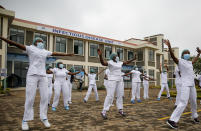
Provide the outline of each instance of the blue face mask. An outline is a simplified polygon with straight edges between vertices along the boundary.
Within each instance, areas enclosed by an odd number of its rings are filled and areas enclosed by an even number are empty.
[[[190,58],[190,54],[184,54],[183,57],[185,60],[189,60]]]
[[[116,57],[115,61],[116,59],[116,62],[119,62],[119,57]]]
[[[59,64],[59,68],[63,69],[62,68],[65,66],[63,64]]]
[[[37,48],[42,49],[44,49],[44,44],[42,42],[38,42],[37,47]]]

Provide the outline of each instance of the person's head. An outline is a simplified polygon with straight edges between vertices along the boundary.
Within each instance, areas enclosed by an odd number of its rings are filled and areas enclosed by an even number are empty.
[[[49,70],[53,68],[51,67],[53,66],[49,65],[47,67],[46,65],[46,70]]]
[[[186,49],[182,51],[181,57],[182,59],[189,60],[190,58],[190,51],[187,49]]]
[[[136,66],[135,70],[138,71],[138,68]]]
[[[75,71],[74,67],[72,67],[68,70],[72,73],[76,72]]]
[[[110,60],[113,60],[114,62],[118,62],[119,58],[118,60],[118,57],[116,53],[112,53],[110,56]]]
[[[44,49],[44,42],[42,38],[38,37],[36,37],[33,41],[33,43],[32,44],[37,47],[41,49]]]
[[[64,66],[62,62],[58,62],[56,65],[56,67],[62,69]]]
[[[167,69],[165,68],[163,68],[162,72],[165,73],[167,72]]]
[[[95,73],[95,70],[94,69],[90,69],[90,73]]]

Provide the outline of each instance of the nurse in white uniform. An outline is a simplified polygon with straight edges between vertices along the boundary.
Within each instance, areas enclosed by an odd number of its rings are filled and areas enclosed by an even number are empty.
[[[102,53],[100,49],[98,49],[98,52],[101,64],[104,66],[108,66],[109,72],[110,70],[108,77],[107,91],[107,95],[105,99],[104,106],[103,111],[102,109],[101,116],[104,118],[102,119],[107,119],[107,117],[106,112],[110,110],[109,109],[113,99],[115,91],[116,90],[117,97],[116,104],[120,114],[123,116],[125,116],[125,113],[123,111],[123,101],[124,89],[123,89],[121,84],[120,84],[122,80],[122,76],[121,71],[122,65],[125,65],[130,63],[136,59],[136,57],[131,60],[124,62],[118,61],[118,57],[116,53],[112,53],[109,61],[104,61],[103,56],[102,58]]]
[[[96,70],[92,69],[90,70],[90,74],[88,74],[84,71],[86,70],[83,70],[85,75],[88,76],[89,80],[89,83],[88,90],[84,99],[83,100],[85,104],[88,100],[90,96],[92,89],[94,90],[95,96],[96,101],[99,101],[99,98],[97,89],[96,80],[96,76],[97,76],[105,70],[100,71],[99,73],[95,73],[95,71]]]
[[[176,66],[174,74],[175,76],[175,81],[177,92],[176,100],[175,104],[175,108],[176,108],[179,102],[181,95],[181,86],[182,88],[181,76],[178,66]]]
[[[162,70],[164,71],[161,71],[161,65],[160,63],[160,68],[159,69],[161,76],[161,89],[158,95],[157,100],[160,101],[160,96],[161,98],[162,93],[164,90],[165,87],[167,94],[167,98],[170,99],[169,87],[168,86],[167,75],[168,69],[167,64],[165,67],[167,68]]]
[[[149,75],[148,75],[145,73],[144,72],[143,80],[144,94],[143,98],[145,99],[149,99],[149,94],[148,96],[149,92],[149,80],[153,80],[152,81],[155,79],[150,78]]]
[[[167,40],[166,39],[165,44],[168,46],[170,54],[175,63],[177,64],[180,71],[182,84],[181,91],[180,89],[181,93],[180,99],[176,108],[173,112],[170,118],[167,122],[168,125],[172,128],[178,128],[177,123],[179,120],[183,112],[187,105],[189,100],[190,100],[192,116],[192,118],[195,123],[199,123],[197,111],[197,93],[195,88],[194,77],[193,65],[198,59],[200,55],[199,51],[199,48],[197,48],[198,53],[196,57],[191,61],[190,60],[190,54],[189,50],[184,50],[182,53],[181,59],[178,59],[175,57],[173,52],[169,41]]]
[[[68,92],[69,95],[68,98],[68,104],[72,104],[72,99],[71,101],[72,97],[72,89],[73,83],[75,76],[73,75],[69,75],[68,73],[67,77],[67,81],[68,87],[67,85],[68,89],[69,94]],[[74,71],[76,70],[72,67],[69,71],[72,73],[76,72]]]
[[[63,64],[62,62],[58,62],[56,65],[56,68],[53,69],[49,72],[52,73],[53,73],[55,77],[54,86],[54,97],[52,107],[52,111],[56,111],[56,108],[58,105],[61,91],[63,94],[63,98],[64,106],[65,110],[69,110],[68,98],[69,94],[68,85],[66,79],[67,75],[75,75],[79,73],[80,72],[72,73],[65,69]]]
[[[47,93],[48,87],[48,81],[46,75],[46,71],[45,67],[46,59],[49,56],[72,56],[72,54],[68,54],[52,52],[45,50],[43,40],[40,38],[35,38],[32,45],[30,46],[25,46],[0,36],[0,40],[1,39],[5,41],[11,45],[15,46],[22,50],[26,51],[27,54],[29,58],[29,68],[27,73],[26,82],[26,95],[24,115],[22,123],[22,130],[29,130],[28,121],[33,120],[34,118],[34,113],[33,106],[35,98],[37,88],[39,89],[40,95],[40,118],[43,123],[47,128],[50,127],[50,122],[49,124],[47,116],[48,104],[48,91]]]
[[[52,95],[53,79],[53,73],[49,74],[47,72],[48,86],[48,106],[50,106],[50,103]],[[50,66],[49,66],[47,67],[47,71],[49,71],[53,68]]]
[[[125,74],[128,75],[132,74],[132,92],[131,103],[134,104],[135,102],[135,96],[137,98],[137,102],[141,103],[139,102],[141,102],[140,95],[140,91],[141,81],[141,77],[142,73],[139,71],[138,70],[137,66],[134,71],[133,69],[131,72]]]

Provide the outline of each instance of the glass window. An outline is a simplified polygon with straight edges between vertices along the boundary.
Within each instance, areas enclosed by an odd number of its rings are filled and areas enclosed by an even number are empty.
[[[95,73],[98,73],[98,67],[96,67],[90,66],[89,71],[90,74],[90,70],[93,69],[95,70]],[[98,74],[96,77],[96,80],[99,80]]]
[[[47,35],[46,34],[36,33],[35,32],[34,38],[39,37],[43,39],[45,47],[46,50],[47,48]]]
[[[123,48],[118,48],[116,49],[117,53],[118,57],[119,55],[119,60],[122,61],[123,59]]]
[[[81,55],[83,55],[83,41],[79,40],[74,40],[74,54]]]
[[[112,52],[112,47],[110,46],[105,46],[105,58],[108,59],[109,59]]]
[[[128,60],[130,60],[134,58],[134,52],[132,51],[128,51]]]
[[[99,48],[98,44],[90,43],[89,42],[90,48],[90,56],[98,57],[97,49]]]
[[[10,28],[10,33],[9,37],[10,35],[10,40],[14,41],[21,44],[24,44],[24,40],[25,34],[24,30],[19,29],[15,28]]]
[[[154,78],[154,70],[150,70],[149,68],[149,76],[152,78]]]
[[[141,49],[137,51],[138,62],[139,61],[143,61],[143,50]]]
[[[56,37],[56,52],[61,52],[66,53],[66,44],[67,46],[66,42],[67,42],[66,38],[58,37]]]
[[[154,61],[155,59],[154,60],[155,57],[154,50],[151,50],[150,48],[149,53],[149,61]]]
[[[75,72],[76,71],[82,71],[83,67],[82,65],[74,65]]]

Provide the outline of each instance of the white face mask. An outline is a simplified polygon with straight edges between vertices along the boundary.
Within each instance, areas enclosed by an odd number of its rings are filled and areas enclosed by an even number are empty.
[[[116,57],[115,61],[116,59],[116,62],[119,62],[119,57]]]
[[[42,42],[38,42],[37,44],[37,48],[42,49],[44,49],[44,44]]]
[[[138,68],[134,69],[137,71],[138,71]]]

